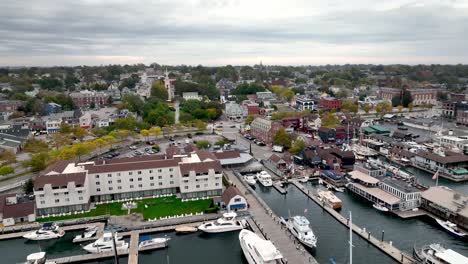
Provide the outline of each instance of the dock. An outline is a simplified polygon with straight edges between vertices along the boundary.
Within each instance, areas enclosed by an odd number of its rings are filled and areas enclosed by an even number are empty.
[[[34,230],[19,232],[4,234],[0,235],[0,240],[4,240],[11,239],[21,238],[26,234],[31,232]],[[86,229],[91,224],[81,224],[77,225],[74,225],[59,227],[65,231],[71,231],[83,229]],[[97,223],[92,223],[98,227],[98,231],[97,234],[102,234],[103,229],[105,224],[101,222]]]
[[[252,218],[248,221],[251,226],[253,231],[259,235],[271,241],[283,255],[282,263],[302,263],[300,264],[311,263],[315,264],[319,263],[315,259],[300,243],[281,223],[280,219],[256,193],[246,184],[233,174],[235,173],[231,171],[224,171],[227,178],[233,182],[236,186],[244,195],[249,205],[249,212]]]
[[[415,260],[411,256],[404,252],[400,250],[391,244],[385,241],[381,241],[370,234],[370,233],[356,225],[357,224],[352,223],[352,228],[353,232],[369,242],[371,244],[400,263],[406,264],[415,263]],[[310,191],[297,181],[291,182],[309,198],[315,202],[325,210],[339,222],[345,226],[349,228],[349,220],[333,209],[320,201],[317,196]]]
[[[282,187],[282,183],[280,182],[275,182],[274,184],[273,182],[273,187],[281,194],[286,194],[287,192],[287,190],[286,189]]]
[[[137,264],[138,262],[138,249],[139,233],[136,231],[132,231],[131,233],[130,244],[129,253],[129,257],[128,264]]]

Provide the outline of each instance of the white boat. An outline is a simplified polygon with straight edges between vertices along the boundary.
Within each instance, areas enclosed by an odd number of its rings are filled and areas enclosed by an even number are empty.
[[[83,247],[84,250],[90,253],[96,253],[113,251],[114,249],[114,241],[113,241],[115,238],[115,243],[117,251],[122,250],[127,250],[129,246],[127,242],[125,242],[122,238],[117,236],[117,234],[116,233],[114,237],[111,232],[105,232],[102,237],[97,240],[94,242],[87,245]]]
[[[320,185],[323,185],[323,180],[321,179],[319,179],[318,182]]]
[[[310,223],[305,216],[295,216],[293,217],[285,220],[284,222],[286,226],[289,230],[300,242],[308,247],[312,248],[316,247],[317,239],[309,225],[310,225]]]
[[[248,230],[244,229],[239,234],[239,239],[242,250],[246,259],[249,264],[275,264],[279,262],[283,257],[277,248],[273,244],[270,240],[264,240],[254,233]]]
[[[240,230],[246,227],[246,221],[244,220],[240,220],[236,219],[237,215],[235,212],[230,212],[228,213],[224,213],[222,217],[214,221],[202,224],[197,228],[200,230],[207,233],[219,233],[224,232],[235,231]]]
[[[159,246],[160,248],[167,247],[168,245],[168,240],[169,242],[170,238],[166,237],[150,238],[152,237],[146,236],[142,236],[144,237],[140,237],[139,249],[143,249],[151,247],[155,247]]]
[[[298,178],[298,181],[302,183],[307,183],[309,180],[310,179],[309,176],[305,176]]]
[[[46,240],[60,238],[64,236],[65,235],[65,231],[61,229],[56,225],[52,223],[45,223],[42,228],[36,231],[30,232],[24,235],[23,234],[23,238],[31,240]]]
[[[247,183],[248,184],[252,186],[256,184],[256,180],[254,175],[246,175],[243,177],[244,179]]]
[[[97,226],[90,226],[86,228],[84,233],[80,235],[77,235],[73,240],[73,242],[77,242],[83,239],[87,239],[93,237],[96,233],[98,229]]]
[[[423,264],[464,264],[468,263],[468,258],[450,249],[446,249],[439,244],[433,244],[424,246],[420,249],[413,248],[413,255],[417,262]]]
[[[389,210],[389,209],[382,205],[378,204],[373,204],[373,208],[374,208],[380,211],[384,212],[388,212]]]
[[[257,174],[257,178],[260,183],[264,186],[267,187],[271,187],[273,184],[272,179],[270,174],[269,174],[265,171],[261,171],[261,172]]]
[[[333,189],[334,190],[338,192],[344,192],[345,190],[346,189],[342,187],[338,187],[334,186],[332,187]]]
[[[467,237],[468,234],[464,231],[459,228],[456,224],[449,221],[444,221],[440,219],[435,219],[437,223],[450,233],[458,237],[463,238]]]
[[[332,208],[335,209],[340,209],[342,206],[342,201],[330,191],[320,190],[317,191],[317,192],[319,200],[326,203],[327,204]]]

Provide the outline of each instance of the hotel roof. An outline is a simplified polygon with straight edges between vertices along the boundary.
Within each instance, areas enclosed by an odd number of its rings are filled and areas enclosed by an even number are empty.
[[[369,188],[359,184],[353,182],[353,186],[381,200],[386,203],[391,205],[400,203],[400,199],[399,198],[376,187],[372,188]]]
[[[351,179],[356,180],[356,179],[370,184],[376,184],[380,181],[379,180],[362,172],[357,170],[354,170],[348,173],[351,177]]]

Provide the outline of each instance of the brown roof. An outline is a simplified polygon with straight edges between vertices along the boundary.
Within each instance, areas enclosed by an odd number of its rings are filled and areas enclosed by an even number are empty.
[[[191,144],[189,144],[184,147],[184,151],[187,153],[190,153],[195,151],[199,149],[195,146],[197,145]]]
[[[65,160],[59,160],[52,165],[47,168],[43,173],[44,174],[46,174],[53,171],[58,173],[62,173],[68,165],[68,164],[72,162],[73,161]]]
[[[79,173],[60,174],[54,175],[42,175],[37,177],[34,182],[34,188],[36,189],[43,188],[45,184],[51,184],[53,188],[54,187],[66,186],[70,182],[75,182],[75,185],[83,185],[85,181],[86,177],[86,173],[85,172],[81,172]]]
[[[154,160],[140,161],[136,160],[136,161],[131,160],[130,162],[115,163],[113,164],[85,165],[85,169],[89,171],[87,172],[92,174],[99,173],[113,172],[124,171],[138,170],[147,169],[157,168],[172,167],[176,167],[180,161],[180,159],[174,159]]]
[[[180,155],[181,153],[181,149],[175,146],[171,146],[166,149],[166,153],[168,157],[172,157],[174,155]]]
[[[415,155],[425,158],[444,164],[451,163],[455,163],[468,162],[468,155],[459,154],[447,155],[448,154],[453,154],[446,151],[446,156],[441,156],[437,154],[431,152],[425,151],[420,151]]]
[[[210,159],[212,160],[216,160],[216,158],[214,154],[205,150],[199,150],[197,151],[196,152],[196,153],[200,160],[203,161]]]
[[[286,161],[282,160],[282,158],[275,154],[272,154],[269,159],[275,163],[280,163],[280,161],[283,161],[282,163],[286,163],[284,162]]]
[[[222,202],[223,200],[224,204],[228,204],[231,199],[237,195],[243,196],[242,195],[242,193],[235,187],[231,186],[227,188],[222,195]]]
[[[217,159],[231,159],[240,157],[240,153],[236,151],[228,151],[226,152],[217,152],[213,153],[214,155]]]
[[[126,157],[111,159],[105,160],[105,164],[115,164],[120,163],[139,162],[144,161],[161,160],[166,159],[166,155],[164,154],[158,154],[156,155],[141,156],[131,157]],[[104,164],[104,160],[99,160],[101,161],[96,161],[95,164],[98,165]]]
[[[5,205],[3,211],[3,218],[13,218],[26,217],[31,214],[34,214],[35,210],[35,205],[34,201],[27,201],[29,202],[24,202],[11,205]]]
[[[0,213],[2,213],[5,205],[6,205],[6,198],[15,196],[17,194],[10,193],[8,194],[6,194],[0,195]]]
[[[215,170],[215,172],[219,173],[223,170],[219,161],[209,161],[207,162],[187,163],[181,163],[179,164],[181,175],[185,175],[189,174],[190,171],[194,171],[196,173],[208,173],[210,168]]]

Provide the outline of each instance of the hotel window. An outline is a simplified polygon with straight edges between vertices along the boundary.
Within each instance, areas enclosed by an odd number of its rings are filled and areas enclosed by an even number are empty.
[[[174,181],[170,181],[170,184],[174,184]]]
[[[134,173],[130,172],[129,171],[129,175],[132,175]]]
[[[99,192],[102,190],[99,188],[97,188],[96,191]]]
[[[78,193],[79,194],[83,193],[84,192],[80,190],[76,192]]]
[[[98,179],[99,179],[99,175],[96,175],[95,178]]]
[[[172,172],[173,170],[173,168],[170,168],[169,171]]]
[[[58,193],[54,193],[54,196],[58,196],[60,194]]]
[[[82,200],[83,200],[83,197],[80,197],[77,199]]]
[[[121,176],[121,173],[117,173],[117,176]]]
[[[44,194],[40,194],[42,195],[39,195],[39,197],[44,197]]]
[[[158,173],[159,171],[161,174],[162,170],[163,169],[158,169]]]
[[[60,201],[61,200],[57,199],[56,198],[55,203],[59,203]]]
[[[215,186],[219,186],[219,183],[215,183]]]
[[[184,189],[188,189],[188,186],[185,186]]]
[[[204,184],[204,187],[208,187],[208,184]]]
[[[150,180],[153,180],[154,178],[155,177],[150,177]]]
[[[170,178],[173,178],[173,175],[171,173]]]
[[[70,193],[68,192],[64,192],[64,195],[68,195]]]
[[[44,204],[45,204],[45,201],[42,201],[39,203]]]
[[[96,182],[96,185],[100,185],[100,182]]]
[[[159,186],[162,186],[164,184],[161,182],[159,182]]]
[[[113,187],[109,187],[109,191],[112,191],[113,189]]]
[[[150,183],[150,186],[154,186],[154,183]]]
[[[138,187],[141,188],[143,187],[142,184],[139,184]]]
[[[108,181],[108,184],[112,184],[112,181]]]
[[[68,202],[69,202],[69,198],[65,198],[65,201]]]
[[[133,187],[134,189],[134,185],[130,185],[131,190]]]
[[[135,180],[132,178],[129,179],[131,183],[132,182]]]
[[[141,174],[143,172],[139,171],[138,170],[138,174]]]
[[[118,190],[121,190],[123,188],[120,186],[118,186]]]
[[[108,174],[108,177],[112,177],[112,174]]]
[[[158,179],[162,179],[162,176],[158,176]]]
[[[138,181],[142,181],[142,178],[138,178]]]
[[[200,185],[196,185],[196,188],[200,188]]]
[[[117,179],[117,183],[121,183],[121,182],[120,178],[118,181]]]

